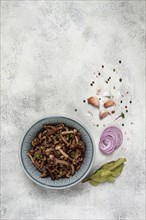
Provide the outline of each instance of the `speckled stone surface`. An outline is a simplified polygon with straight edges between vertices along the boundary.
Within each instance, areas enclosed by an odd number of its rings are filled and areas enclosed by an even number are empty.
[[[2,195],[1,202],[1,213],[2,219],[35,219],[96,219],[113,220],[134,219],[141,220],[145,218],[145,209],[144,205],[145,193],[144,182],[145,178],[144,115],[145,92],[144,88],[145,72],[144,66],[145,20],[145,1],[51,1],[1,1],[2,13],[1,33],[2,43],[2,66],[1,83],[2,106],[1,125],[2,129],[1,154],[1,191]],[[18,154],[22,137],[29,127],[40,118],[55,114],[61,114],[71,116],[82,121],[92,132],[95,142],[96,155],[93,170],[105,162],[125,156],[127,160],[122,174],[117,179],[115,183],[106,183],[95,187],[81,183],[69,189],[57,191],[40,188],[28,179],[20,166]],[[98,148],[99,137],[104,128],[113,124],[117,125],[122,129],[124,136],[123,145],[111,155],[107,156],[102,155]],[[101,88],[110,91],[117,104],[115,108],[116,112],[102,121],[98,118],[99,110],[82,101],[88,97],[96,94],[96,90]],[[125,119],[114,120],[122,110],[125,114]],[[111,80],[106,85],[105,80],[110,76]],[[125,113],[125,106],[128,106],[128,113]],[[90,86],[91,81],[95,81],[94,85]],[[123,82],[118,82],[121,77]],[[128,103],[132,99],[132,104]]]

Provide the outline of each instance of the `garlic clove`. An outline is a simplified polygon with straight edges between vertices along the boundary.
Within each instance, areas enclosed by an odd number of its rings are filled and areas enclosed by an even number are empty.
[[[110,113],[110,112],[105,111],[101,111],[100,110],[99,115],[100,120],[104,119],[106,117],[111,114]]]
[[[113,100],[109,100],[104,103],[104,108],[107,108],[115,105],[115,102]]]
[[[87,99],[88,103],[89,104],[93,105],[95,107],[99,108],[100,104],[100,103],[97,97],[90,97]]]

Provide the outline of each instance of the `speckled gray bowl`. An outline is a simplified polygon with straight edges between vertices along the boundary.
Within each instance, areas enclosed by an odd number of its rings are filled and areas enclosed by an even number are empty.
[[[62,116],[51,116],[40,120],[34,124],[32,126],[27,132],[24,137],[21,144],[20,155],[20,160],[23,168],[28,177],[34,182],[39,185],[47,188],[58,189],[62,189],[70,187],[75,185],[80,182],[86,177],[89,172],[92,165],[94,153],[94,145],[91,136],[85,127],[80,123],[73,119]],[[82,164],[80,169],[72,176],[68,178],[62,178],[58,180],[52,181],[50,177],[42,178],[40,178],[40,173],[34,166],[31,161],[26,154],[27,152],[31,147],[31,141],[42,128],[43,124],[47,124],[46,123],[54,124],[61,123],[65,123],[68,127],[73,127],[80,131],[82,140],[83,140],[86,145],[86,148],[85,157]]]

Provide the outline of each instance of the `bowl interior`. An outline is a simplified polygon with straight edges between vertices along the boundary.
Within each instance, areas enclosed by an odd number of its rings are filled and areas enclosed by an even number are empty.
[[[74,185],[79,182],[86,176],[89,171],[90,170],[93,159],[94,148],[92,139],[88,132],[81,124],[76,121],[72,119],[60,116],[54,116],[46,118],[45,118],[39,121],[32,126],[25,135],[22,142],[21,146],[20,159],[25,172],[33,181],[42,186],[50,188],[66,188]],[[34,166],[31,161],[26,154],[27,152],[31,147],[31,142],[38,132],[42,129],[44,124],[48,123],[52,124],[65,123],[67,126],[75,128],[81,133],[81,137],[84,142],[86,145],[85,157],[79,170],[72,176],[68,178],[62,178],[58,180],[53,181],[50,177],[42,178],[40,178],[40,173]]]

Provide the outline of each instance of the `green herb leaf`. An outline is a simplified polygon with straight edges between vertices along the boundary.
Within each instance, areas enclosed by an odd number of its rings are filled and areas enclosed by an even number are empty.
[[[71,133],[69,136],[70,139],[73,139],[74,138],[74,134]]]
[[[60,137],[59,134],[56,134],[55,136],[56,140],[59,140]]]
[[[123,112],[121,112],[121,116],[124,120],[125,116]]]
[[[75,150],[74,152],[73,150],[70,154],[71,157],[74,158],[75,158],[76,154]]]
[[[118,116],[115,120],[119,119],[121,117],[124,119],[125,118],[125,114],[122,112],[121,111],[121,115]]]
[[[37,151],[34,155],[35,158],[38,159],[43,156],[39,153]]]
[[[82,181],[83,182],[87,182],[88,180],[90,184],[94,186],[96,186],[100,183],[105,182],[113,182],[115,181],[115,177],[118,177],[121,173],[123,169],[124,165],[124,162],[127,160],[124,158],[119,158],[118,160],[109,162],[104,164],[98,169],[90,176]]]

